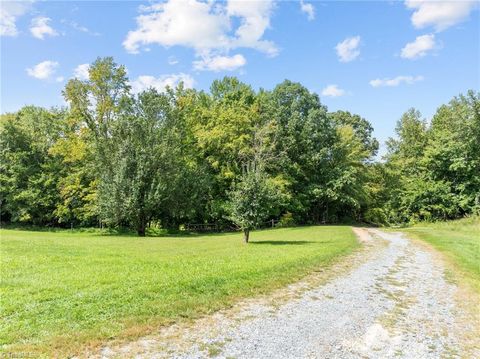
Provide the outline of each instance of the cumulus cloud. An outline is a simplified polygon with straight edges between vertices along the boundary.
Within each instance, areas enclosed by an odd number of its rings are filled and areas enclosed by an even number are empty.
[[[81,64],[77,66],[74,70],[74,77],[79,79],[80,80],[88,80],[89,78],[89,71],[90,65],[87,63],[83,64]]]
[[[211,3],[196,1],[189,1],[171,0],[164,3],[155,4],[151,6],[142,8],[143,14],[136,18],[137,26],[137,30],[129,31],[123,45],[128,52],[137,53],[142,45],[155,44],[159,44],[165,46],[171,46],[178,45],[200,49],[213,48],[217,46],[226,46],[227,40],[224,35],[229,26],[227,15],[214,12]]]
[[[242,47],[251,48],[261,51],[271,56],[277,55],[278,50],[274,43],[270,41],[262,39],[264,33],[270,26],[270,19],[274,5],[272,0],[257,0],[253,1],[233,0],[229,0],[227,4],[227,14],[230,20],[234,18],[240,19],[240,26],[236,29],[234,37],[230,37],[230,48]]]
[[[340,62],[349,62],[355,60],[360,54],[359,46],[360,44],[360,36],[356,36],[347,38],[343,41],[337,44],[335,48]]]
[[[441,31],[465,20],[473,9],[478,6],[477,1],[442,1],[420,0],[406,0],[405,3],[406,7],[414,10],[411,19],[412,24],[417,28],[423,28],[429,26],[433,26],[437,31]]]
[[[194,49],[196,56],[202,58],[212,58],[220,56],[227,56],[229,51],[240,47],[255,49],[273,57],[278,53],[278,49],[273,42],[263,39],[265,31],[269,28],[271,14],[274,6],[272,1],[250,1],[230,0],[226,3],[221,2],[192,0],[169,0],[162,3],[141,7],[142,13],[136,18],[137,26],[135,30],[129,31],[123,43],[124,48],[131,53],[137,53],[148,45],[155,44],[167,47],[174,46],[182,46]]]
[[[219,71],[232,71],[245,65],[246,64],[246,60],[242,54],[237,54],[231,57],[227,56],[222,56],[206,57],[198,61],[194,61],[194,68],[197,70],[206,70],[218,72]]]
[[[16,25],[17,18],[27,13],[31,6],[32,1],[26,1],[22,2],[16,1],[0,1],[0,36],[17,36],[18,32]]]
[[[386,78],[380,79],[380,78],[372,80],[368,83],[373,87],[395,87],[403,83],[408,84],[410,85],[415,83],[416,82],[424,80],[423,76],[398,76],[394,78]]]
[[[51,19],[47,17],[37,17],[33,19],[32,18],[30,29],[30,31],[34,37],[38,38],[43,40],[46,35],[52,36],[56,36],[59,34],[48,24],[51,20]]]
[[[322,96],[331,97],[339,97],[345,95],[345,90],[342,89],[338,87],[339,86],[335,84],[331,84],[324,88],[321,93]]]
[[[56,69],[59,66],[58,62],[47,60],[36,65],[31,68],[27,68],[26,70],[28,75],[41,80],[46,80],[50,79],[53,74],[55,73]]]
[[[307,3],[302,0],[300,2],[300,7],[301,11],[307,15],[308,20],[314,20],[315,16],[315,10],[314,6],[310,3]]]
[[[402,58],[410,59],[414,59],[419,58],[425,56],[428,52],[436,48],[435,36],[433,33],[428,35],[424,35],[416,37],[415,41],[406,44],[404,48],[402,48],[401,53]]]
[[[141,92],[150,88],[154,88],[161,92],[165,91],[166,87],[174,88],[181,82],[183,82],[185,88],[193,88],[194,83],[194,79],[189,75],[184,73],[175,74],[165,75],[158,77],[151,76],[147,75],[143,75],[138,77],[134,80],[130,82],[131,87],[133,93],[137,93]]]

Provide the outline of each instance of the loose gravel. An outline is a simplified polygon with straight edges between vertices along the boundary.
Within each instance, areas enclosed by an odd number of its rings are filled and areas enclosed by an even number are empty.
[[[121,346],[105,348],[95,357],[184,358],[346,358],[480,358],[480,352],[476,343],[470,343],[467,350],[464,341],[464,333],[476,327],[478,323],[465,321],[466,314],[457,305],[455,299],[457,287],[446,279],[444,266],[426,249],[412,242],[401,234],[371,230],[359,236],[371,250],[362,254],[366,259],[349,272],[316,287],[304,290],[283,303],[260,301],[242,305],[234,313],[218,313],[189,327],[173,326],[155,335]]]

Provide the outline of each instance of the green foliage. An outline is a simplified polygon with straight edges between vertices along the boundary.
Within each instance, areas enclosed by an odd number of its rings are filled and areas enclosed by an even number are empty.
[[[58,199],[57,184],[59,177],[59,163],[49,155],[49,150],[59,137],[59,128],[63,115],[62,111],[55,110],[49,111],[37,107],[29,106],[24,108],[15,114],[2,115],[0,138],[0,195],[2,220],[48,225],[54,224],[56,219],[53,213]]]
[[[248,243],[250,230],[255,228],[262,224],[268,217],[274,213],[277,202],[276,189],[260,171],[251,170],[243,175],[240,182],[236,183],[229,195],[230,199],[228,210],[231,219],[235,224],[241,228],[244,233],[244,241]]]
[[[102,225],[135,228],[141,236],[149,225],[174,229],[189,222],[214,223],[222,227],[231,227],[232,222],[245,229],[253,228],[266,218],[277,219],[288,212],[297,224],[339,222],[347,220],[365,221],[382,224],[456,218],[480,211],[480,94],[471,91],[440,107],[429,125],[415,109],[408,110],[396,124],[396,138],[387,141],[388,152],[383,163],[374,162],[378,147],[371,124],[360,116],[344,111],[328,112],[317,95],[300,84],[286,80],[270,91],[259,91],[233,77],[215,80],[208,92],[184,89],[182,84],[161,94],[153,89],[132,95],[125,68],[108,57],[98,59],[91,65],[88,80],[71,79],[62,93],[69,105],[68,109],[50,110],[27,106],[16,113],[1,115],[0,192],[2,221],[44,225],[77,226]],[[259,177],[253,180],[247,168],[254,168]],[[257,186],[262,192],[252,193]]]
[[[478,209],[480,194],[480,94],[471,91],[465,96],[456,97],[447,105],[442,105],[437,111],[428,127],[417,111],[411,110],[404,115],[397,125],[397,139],[392,139],[388,142],[389,150],[385,167],[390,179],[386,185],[387,196],[384,206],[390,214],[389,220],[395,222],[413,222],[425,220],[452,219],[475,213]]]
[[[162,95],[153,88],[133,98],[130,104],[120,113],[114,134],[117,143],[110,157],[116,165],[106,173],[103,190],[107,195],[102,201],[102,214],[107,221],[114,224],[125,223],[138,230],[139,235],[145,235],[147,223],[156,220],[166,221],[178,218],[188,218],[189,207],[195,207],[195,194],[200,191],[201,180],[199,170],[191,151],[185,150],[183,134],[183,124],[180,116],[177,116],[175,106],[175,94],[170,91]]]
[[[295,225],[295,221],[293,217],[293,214],[289,212],[287,212],[282,215],[277,225],[277,227],[291,227]]]

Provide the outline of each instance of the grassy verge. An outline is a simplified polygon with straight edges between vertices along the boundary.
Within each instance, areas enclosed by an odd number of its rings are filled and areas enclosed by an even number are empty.
[[[83,349],[113,338],[133,338],[161,325],[187,318],[193,318],[230,305],[240,298],[267,292],[299,278],[315,268],[329,265],[340,256],[350,253],[358,244],[350,227],[342,226],[321,226],[259,231],[252,234],[252,242],[244,246],[238,233],[199,236],[142,238],[125,236],[108,236],[88,233],[42,232],[7,230],[1,230],[1,292],[0,353],[26,353],[30,355],[59,356],[78,353]]]
[[[411,235],[427,242],[442,252],[453,265],[455,270],[462,280],[469,283],[477,293],[480,293],[480,217],[468,218],[456,221],[421,224],[401,230]]]

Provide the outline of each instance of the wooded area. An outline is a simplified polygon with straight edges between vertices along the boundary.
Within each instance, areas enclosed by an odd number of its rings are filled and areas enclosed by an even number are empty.
[[[300,84],[286,80],[270,91],[261,89],[257,91],[231,76],[213,82],[209,92],[186,89],[181,85],[161,93],[152,88],[139,94],[132,94],[125,69],[110,58],[100,58],[90,66],[88,81],[70,80],[62,93],[69,107],[48,109],[31,106],[1,116],[0,193],[2,222],[68,227],[89,226],[129,227],[144,235],[148,226],[176,229],[189,223],[212,224],[224,229],[234,224],[243,229],[246,242],[250,230],[269,220],[279,220],[279,225],[333,223],[351,220],[380,224],[404,223],[423,220],[452,219],[480,212],[480,93],[472,91],[454,98],[447,104],[440,106],[429,123],[414,109],[408,110],[397,123],[396,136],[387,142],[388,150],[383,161],[376,160],[379,142],[372,136],[373,128],[367,120],[345,111],[329,112],[317,95]]]

